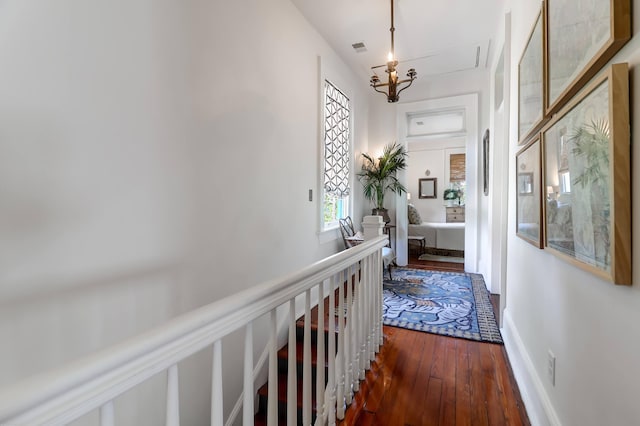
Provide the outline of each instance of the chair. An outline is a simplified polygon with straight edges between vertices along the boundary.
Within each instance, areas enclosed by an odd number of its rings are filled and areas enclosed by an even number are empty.
[[[362,234],[359,232],[355,232],[354,226],[351,218],[348,216],[339,220],[340,229],[342,234],[344,244],[346,249],[350,248],[362,243],[364,240]],[[392,265],[395,265],[395,254],[390,247],[382,247],[383,270],[387,269],[389,274],[389,278],[392,279],[392,273],[391,269]]]

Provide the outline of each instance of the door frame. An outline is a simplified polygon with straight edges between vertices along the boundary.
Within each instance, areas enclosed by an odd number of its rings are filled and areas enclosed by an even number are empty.
[[[465,109],[465,133],[457,136],[464,136],[466,141],[466,170],[467,182],[465,210],[465,271],[474,273],[478,271],[478,239],[479,230],[478,226],[479,218],[478,200],[480,188],[480,182],[478,154],[478,141],[480,136],[478,130],[478,93],[472,93],[462,95],[431,99],[422,101],[399,104],[397,110],[397,136],[396,140],[406,148],[410,138],[408,124],[410,115],[456,109]],[[407,203],[406,194],[396,197],[396,239],[397,261],[399,265],[406,265],[408,261],[408,251],[407,242],[408,230]],[[406,171],[402,171],[398,176],[400,181],[406,185]]]

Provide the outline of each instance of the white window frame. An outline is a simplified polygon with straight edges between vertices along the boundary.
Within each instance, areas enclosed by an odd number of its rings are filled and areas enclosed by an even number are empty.
[[[318,229],[318,233],[321,243],[333,240],[341,237],[338,231],[339,227],[339,221],[324,223],[324,206],[325,192],[324,187],[325,135],[325,80],[330,83],[346,96],[349,100],[349,131],[348,146],[349,168],[349,176],[350,194],[346,197],[347,205],[345,209],[344,216],[352,216],[354,199],[353,195],[354,187],[354,170],[355,164],[353,151],[354,131],[354,100],[349,86],[331,66],[327,62],[318,57],[319,73],[319,168],[319,183],[317,192]]]

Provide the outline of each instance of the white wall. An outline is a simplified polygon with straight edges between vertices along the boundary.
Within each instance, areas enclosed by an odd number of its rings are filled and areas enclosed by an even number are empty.
[[[515,197],[509,197],[508,284],[505,336],[508,341],[507,347],[533,424],[594,425],[636,425],[640,417],[638,367],[638,355],[640,351],[640,274],[640,250],[633,250],[633,286],[627,287],[610,284],[516,237],[513,224],[515,220]],[[512,20],[512,45],[511,74],[517,77],[517,65],[540,4],[536,0],[511,1]],[[634,37],[611,62],[629,62],[631,83],[640,80],[640,39],[637,24],[640,20],[640,1],[633,0]],[[637,248],[640,241],[640,174],[632,167],[633,246]],[[510,176],[514,175],[514,161],[516,150],[517,108],[512,108],[510,119],[511,127],[510,150]],[[547,352],[550,348],[557,358],[555,387],[546,376]],[[640,132],[633,130],[640,122],[640,109],[631,107],[632,147],[640,145]],[[640,102],[640,85],[631,84],[630,102],[632,106]],[[511,105],[517,105],[517,78],[513,78],[511,85]],[[640,164],[640,150],[632,149],[631,164]],[[509,192],[515,193],[514,181],[509,179]]]
[[[67,1],[49,2],[7,0],[0,3],[0,306],[0,340],[3,344],[0,366],[0,387],[54,367],[147,329],[179,313],[301,267],[343,248],[339,238],[322,245],[317,238],[319,143],[318,55],[349,85],[354,105],[355,153],[366,151],[367,101],[357,80],[288,0],[252,1]],[[184,424],[201,424],[208,413],[207,359],[200,363],[181,369]],[[238,370],[232,338],[225,346],[224,372],[236,391],[225,396],[226,416],[239,390]],[[130,419],[133,424],[159,424],[158,417],[150,416]],[[362,204],[361,191],[354,190],[357,204]],[[314,189],[314,202],[308,202],[308,189]]]

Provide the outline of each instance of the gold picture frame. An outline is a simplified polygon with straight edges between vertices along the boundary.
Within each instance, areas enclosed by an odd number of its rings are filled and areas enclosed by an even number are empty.
[[[546,56],[544,52],[545,45],[544,38],[545,31],[544,4],[542,4],[541,10],[536,18],[518,65],[518,138],[519,144],[525,144],[542,126],[546,118],[545,107],[546,79],[544,75],[546,67],[544,63]]]
[[[516,235],[538,248],[542,248],[543,239],[542,222],[542,206],[541,202],[542,196],[541,186],[542,182],[541,151],[540,137],[539,136],[533,139],[516,154],[516,180],[517,184],[516,199]]]
[[[631,0],[546,0],[544,5],[545,27],[545,62],[545,116],[550,116],[558,111],[596,74],[631,37]]]
[[[632,282],[631,247],[631,201],[629,105],[629,86],[628,63],[611,65],[603,75],[593,81],[568,103],[541,131],[543,154],[543,181],[546,197],[543,210],[544,248],[555,255],[610,282],[630,286]]]

